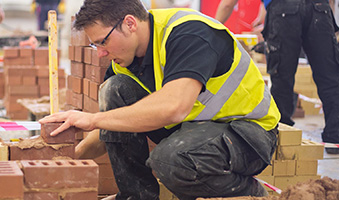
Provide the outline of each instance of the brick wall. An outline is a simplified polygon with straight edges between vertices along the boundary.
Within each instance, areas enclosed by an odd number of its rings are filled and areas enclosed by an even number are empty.
[[[44,96],[49,95],[49,84],[48,47],[40,47],[36,49],[25,47],[4,47],[4,104],[6,109],[7,117],[15,120],[22,119],[24,120],[28,118],[28,111],[24,107],[17,103],[17,99],[28,98],[38,98]],[[59,88],[65,88],[65,74],[63,69],[59,69],[58,73],[59,81]],[[1,88],[0,93],[1,95]]]

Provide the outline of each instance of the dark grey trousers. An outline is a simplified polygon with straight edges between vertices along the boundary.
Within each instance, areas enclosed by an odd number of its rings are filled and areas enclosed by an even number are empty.
[[[116,181],[120,191],[115,199],[144,200],[154,200],[159,199],[159,186],[151,171],[153,170],[162,183],[179,198],[185,200],[193,200],[198,197],[223,197],[249,195],[258,196],[264,195],[264,189],[251,177],[260,172],[268,165],[257,152],[264,150],[271,156],[274,150],[276,141],[276,130],[268,132],[264,131],[266,139],[262,149],[258,150],[248,143],[248,138],[244,140],[232,127],[231,123],[203,122],[185,122],[169,130],[161,129],[145,133],[124,133],[101,130],[100,139],[106,142],[106,147],[109,154]],[[100,91],[100,110],[105,111],[133,104],[148,94],[132,79],[124,75],[116,75],[109,78],[103,85]],[[149,156],[147,137],[158,144]],[[256,129],[251,128],[249,133],[256,137]]]

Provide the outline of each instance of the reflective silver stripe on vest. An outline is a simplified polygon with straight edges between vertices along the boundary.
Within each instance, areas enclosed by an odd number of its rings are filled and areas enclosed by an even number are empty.
[[[234,92],[239,86],[247,71],[249,67],[251,61],[249,56],[240,43],[236,40],[238,48],[242,55],[238,65],[233,72],[215,95],[207,90],[198,96],[197,100],[201,102],[205,107],[202,111],[194,120],[209,120],[213,118],[220,110]],[[219,120],[222,120],[232,118],[238,118],[259,119],[267,115],[270,105],[271,95],[266,85],[265,84],[264,97],[262,100],[251,112],[244,116],[229,116]],[[199,15],[207,18],[216,23],[221,23],[215,19],[198,12],[192,11],[179,11],[171,17],[164,29],[163,40],[166,33],[168,27],[174,22],[180,18],[192,14]],[[164,70],[163,66],[160,67]]]
[[[243,56],[242,55],[238,65],[233,72],[225,82],[216,94],[215,94],[212,99],[210,91],[206,93],[206,97],[207,95],[209,100],[208,102],[204,101],[208,98],[205,97],[205,92],[199,95],[198,98],[199,101],[206,106],[202,112],[197,116],[195,120],[207,120],[212,118],[218,113],[225,103],[239,86],[248,69],[250,62],[250,57],[245,54],[247,54],[240,44],[237,40],[237,44]]]

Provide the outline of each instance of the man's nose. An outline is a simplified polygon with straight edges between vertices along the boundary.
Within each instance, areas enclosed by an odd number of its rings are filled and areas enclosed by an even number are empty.
[[[108,55],[108,51],[103,48],[99,47],[97,47],[97,55],[99,58],[104,57]]]

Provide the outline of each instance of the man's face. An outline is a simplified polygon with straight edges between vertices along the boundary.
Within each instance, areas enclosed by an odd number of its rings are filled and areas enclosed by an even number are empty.
[[[117,22],[117,26],[111,33],[108,37],[106,36],[109,34],[113,27],[106,27],[99,21],[91,26],[86,27],[84,30],[87,35],[92,43],[97,44],[97,52],[99,57],[107,57],[111,60],[123,67],[129,66],[132,62],[135,56],[135,52],[138,44],[137,43],[136,37],[133,31],[130,31],[124,20],[122,20]],[[103,44],[100,43],[107,37],[107,38]]]

